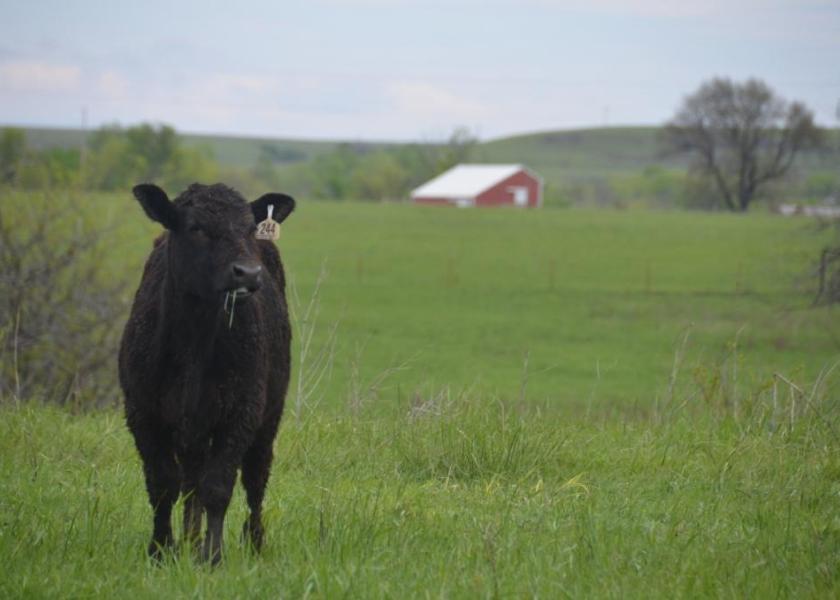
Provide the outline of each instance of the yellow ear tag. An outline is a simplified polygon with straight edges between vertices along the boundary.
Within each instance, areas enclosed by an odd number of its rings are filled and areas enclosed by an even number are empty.
[[[272,219],[274,205],[269,205],[267,208],[267,217],[264,221],[260,222],[257,226],[256,238],[258,239],[275,241],[279,238],[280,232],[279,230],[281,225]]]

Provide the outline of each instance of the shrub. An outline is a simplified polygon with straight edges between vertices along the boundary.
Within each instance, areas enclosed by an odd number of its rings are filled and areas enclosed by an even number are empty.
[[[113,402],[116,394],[115,359],[122,314],[125,310],[124,283],[111,277],[104,270],[107,236],[111,228],[98,222],[100,215],[84,214],[79,198],[52,193],[20,193],[0,189],[0,400],[40,398],[50,402],[99,405]]]

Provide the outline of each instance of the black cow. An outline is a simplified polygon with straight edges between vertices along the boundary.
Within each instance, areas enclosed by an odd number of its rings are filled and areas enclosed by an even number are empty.
[[[294,209],[294,199],[282,194],[267,194],[248,204],[237,192],[221,184],[191,186],[172,203],[159,187],[145,183],[132,189],[147,215],[168,230],[158,238],[148,259],[121,342],[118,377],[125,395],[126,420],[143,463],[147,490],[154,513],[153,535],[148,551],[156,559],[172,543],[171,508],[181,492],[185,495],[184,522],[185,541],[198,546],[203,513],[207,516],[207,532],[201,550],[202,558],[217,563],[221,557],[223,522],[239,467],[250,511],[243,533],[257,550],[263,541],[261,506],[273,456],[272,446],[281,417],[290,374],[290,327],[285,296],[285,275],[275,243],[255,238],[256,224],[264,221],[271,206],[274,220],[281,223]]]

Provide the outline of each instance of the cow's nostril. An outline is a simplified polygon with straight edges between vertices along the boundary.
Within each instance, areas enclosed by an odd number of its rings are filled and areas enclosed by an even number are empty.
[[[251,281],[259,279],[261,274],[262,269],[261,265],[249,265],[238,263],[232,264],[231,269],[234,279],[238,281]]]

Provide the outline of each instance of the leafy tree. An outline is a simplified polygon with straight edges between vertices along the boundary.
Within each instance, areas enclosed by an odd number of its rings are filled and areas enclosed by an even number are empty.
[[[135,154],[132,150],[132,146],[126,138],[113,130],[105,129],[97,132],[92,136],[91,145],[91,151],[86,168],[87,186],[92,189],[111,190],[124,190],[141,181],[147,180],[145,176],[148,169],[146,160],[143,156]]]
[[[305,152],[296,148],[281,145],[274,143],[265,143],[260,146],[260,153],[259,160],[271,163],[285,163],[305,161],[308,157]]]
[[[260,151],[256,162],[254,166],[251,170],[251,175],[266,189],[278,189],[283,186],[282,177],[277,165],[284,161],[279,157],[284,156],[282,152],[277,146],[269,144],[264,144],[260,147]]]
[[[467,127],[457,127],[450,136],[447,142],[440,150],[438,155],[437,168],[439,174],[458,164],[467,161],[471,156],[478,140]]]
[[[26,152],[26,138],[25,133],[22,129],[8,127],[3,129],[2,136],[0,136],[0,182],[5,183],[10,183],[14,182],[17,174]]]
[[[364,157],[352,175],[350,183],[353,196],[360,199],[385,201],[401,199],[405,195],[408,176],[407,172],[392,153],[381,151]]]
[[[44,189],[78,187],[80,180],[80,151],[75,148],[50,148],[38,153],[30,153],[22,165],[18,177],[18,184],[22,187],[28,189]]]
[[[90,150],[94,152],[98,152],[109,142],[114,139],[119,139],[124,137],[124,132],[122,128],[119,124],[114,124],[110,125],[104,125],[89,135],[87,144]]]
[[[432,144],[425,144],[411,143],[413,144],[402,145],[393,150],[392,154],[407,173],[406,188],[406,193],[444,171],[447,167],[443,167],[443,163],[448,162],[441,159],[441,146],[436,146]],[[446,160],[451,160],[451,156]]]
[[[313,192],[316,197],[335,200],[343,200],[349,198],[351,190],[350,180],[353,172],[359,161],[359,155],[347,144],[342,144],[334,151],[317,157],[313,162],[311,172],[313,176]]]
[[[54,187],[74,187],[79,183],[80,161],[79,149],[72,148],[51,148],[38,152],[27,148],[25,131],[17,128],[5,128],[0,136],[0,182],[13,184],[26,189],[46,189]]]
[[[164,165],[160,179],[165,187],[175,192],[185,189],[191,184],[195,182],[211,183],[219,179],[219,169],[210,149],[205,147],[196,148],[177,148]]]
[[[129,143],[132,154],[143,157],[146,164],[146,171],[144,178],[147,181],[157,180],[162,176],[167,164],[175,158],[179,150],[179,140],[173,127],[166,125],[160,125],[156,127],[146,123],[125,129],[125,135]]]
[[[733,211],[746,211],[767,184],[786,175],[800,151],[819,146],[822,142],[821,132],[815,124],[812,112],[799,102],[789,103],[776,95],[765,83],[752,78],[743,84],[717,78],[703,84],[695,93],[687,97],[675,116],[664,129],[665,142],[670,148],[694,156],[693,171],[710,181],[726,208]]]
[[[199,157],[195,156],[188,158],[182,149],[176,131],[171,127],[166,125],[154,126],[147,123],[123,129],[118,125],[104,126],[92,134],[89,141],[91,153],[89,162],[88,185],[93,188],[110,190],[127,188],[139,181],[156,181],[161,182],[165,179],[174,179],[177,164],[195,164]]]
[[[457,128],[445,144],[411,144],[388,146],[377,150],[368,145],[341,144],[332,152],[318,156],[311,163],[309,174],[311,192],[315,197],[330,199],[360,199],[393,200],[406,198],[411,189],[457,164],[469,160],[478,141],[466,128]],[[268,161],[265,157],[257,166],[262,179],[269,172]]]

